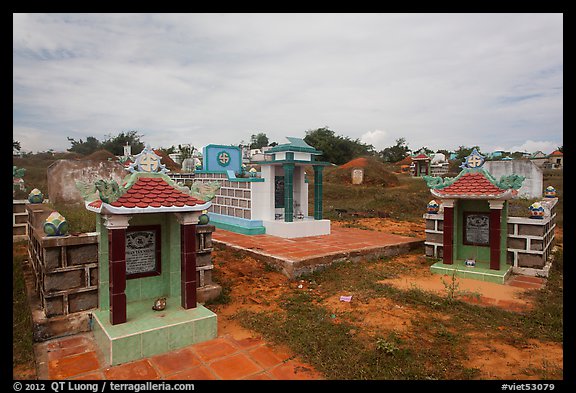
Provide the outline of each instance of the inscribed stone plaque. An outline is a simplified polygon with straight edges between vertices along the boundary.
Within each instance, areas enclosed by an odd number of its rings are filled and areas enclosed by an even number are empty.
[[[139,277],[159,274],[159,265],[157,249],[159,238],[157,229],[149,229],[145,230],[137,230],[126,232],[126,272],[127,276],[137,276]]]
[[[285,194],[284,187],[284,176],[276,176],[275,179],[275,208],[284,208],[284,198]]]
[[[465,223],[465,227],[464,231],[465,237],[464,244],[484,245],[489,245],[489,214],[473,213],[469,213],[464,215]]]
[[[353,169],[352,172],[352,184],[362,184],[363,180],[363,169]]]

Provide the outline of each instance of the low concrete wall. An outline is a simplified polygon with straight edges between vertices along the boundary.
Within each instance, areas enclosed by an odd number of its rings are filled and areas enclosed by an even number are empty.
[[[17,241],[26,240],[28,237],[28,227],[27,222],[28,218],[28,214],[26,210],[26,206],[29,202],[26,200],[13,200],[13,241]]]

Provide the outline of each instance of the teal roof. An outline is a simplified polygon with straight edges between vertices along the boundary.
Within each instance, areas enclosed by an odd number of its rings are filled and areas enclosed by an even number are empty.
[[[272,153],[289,151],[300,152],[308,152],[314,154],[322,154],[322,152],[317,150],[313,147],[309,145],[301,138],[289,137],[285,137],[290,143],[281,144],[273,147],[265,153]]]

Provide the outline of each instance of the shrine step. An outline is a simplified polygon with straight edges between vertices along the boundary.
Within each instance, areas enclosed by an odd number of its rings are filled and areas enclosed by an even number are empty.
[[[180,305],[179,297],[168,297],[166,308],[162,311],[152,311],[153,300],[149,300],[129,303],[127,307],[127,323],[111,325],[109,318],[109,310],[97,310],[93,312],[93,322],[92,329],[97,343],[109,365],[115,365],[167,352],[193,344],[216,338],[217,334],[217,318],[216,314],[199,304],[193,309],[183,309]]]

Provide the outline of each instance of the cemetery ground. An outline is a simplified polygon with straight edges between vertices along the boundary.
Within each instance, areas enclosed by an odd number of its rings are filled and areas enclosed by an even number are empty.
[[[424,247],[399,256],[383,258],[366,258],[358,262],[342,261],[322,270],[291,280],[271,266],[233,250],[220,249],[213,252],[215,280],[224,288],[221,297],[206,306],[218,315],[218,335],[261,339],[275,346],[280,352],[291,353],[310,365],[326,379],[444,379],[563,379],[563,333],[562,177],[544,177],[544,183],[554,185],[560,194],[554,261],[548,280],[516,281],[510,285],[490,285],[469,280],[431,274],[429,268],[435,261],[424,258]],[[378,235],[379,231],[424,239],[423,211],[431,198],[423,180],[400,176],[400,186],[390,188],[325,183],[325,216],[333,220],[332,225],[358,228]],[[14,379],[32,379],[36,377],[30,324],[19,266],[26,257],[25,243],[14,243],[14,278],[14,342],[13,369]],[[526,201],[517,203],[520,212]],[[349,301],[342,301],[340,296],[351,297]]]

